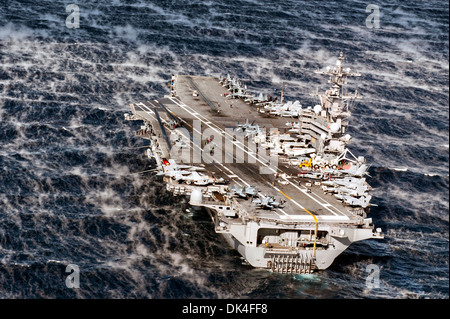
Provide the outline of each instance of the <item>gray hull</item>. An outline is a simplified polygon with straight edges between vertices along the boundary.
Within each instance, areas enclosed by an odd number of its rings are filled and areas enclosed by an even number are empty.
[[[352,242],[372,238],[376,238],[374,234],[366,229],[358,229],[350,228],[346,229],[339,227],[339,236],[330,236],[329,241],[326,246],[313,248],[314,247],[297,248],[299,247],[273,247],[273,245],[268,245],[258,244],[256,237],[250,244],[239,239],[230,232],[219,232],[231,248],[235,249],[250,265],[256,268],[262,268],[283,273],[310,273],[316,270],[323,270],[327,268],[334,262],[335,258],[348,248]],[[211,209],[207,209],[214,223],[217,223],[216,212]],[[263,229],[268,226],[261,223],[255,227]],[[250,224],[245,232],[250,232],[250,229],[255,226]],[[258,245],[253,245],[254,241]]]

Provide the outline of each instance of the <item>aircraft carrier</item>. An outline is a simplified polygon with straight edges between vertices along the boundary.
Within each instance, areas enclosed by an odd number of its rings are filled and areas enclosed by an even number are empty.
[[[316,72],[328,76],[331,87],[322,94],[314,93],[318,104],[305,106],[298,101],[283,101],[283,92],[280,98],[249,93],[245,84],[230,75],[220,77],[172,75],[169,94],[158,100],[138,102],[130,105],[131,114],[125,114],[125,120],[140,120],[143,124],[135,134],[150,141],[146,154],[156,160],[156,173],[162,177],[170,191],[177,196],[186,196],[194,209],[206,209],[211,216],[216,233],[221,234],[252,266],[282,273],[309,273],[327,268],[351,243],[362,240],[384,238],[381,229],[376,229],[368,215],[371,204],[370,185],[366,182],[368,167],[364,157],[354,155],[346,146],[352,139],[346,131],[352,106],[360,97],[357,92],[350,94],[343,89],[349,78],[361,75],[343,67],[343,56],[341,52],[334,66]]]

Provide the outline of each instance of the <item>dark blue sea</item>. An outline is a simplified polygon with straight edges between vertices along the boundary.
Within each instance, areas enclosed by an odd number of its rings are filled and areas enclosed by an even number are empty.
[[[233,0],[109,1],[30,1],[2,0],[0,4],[0,299],[76,298],[211,299],[307,299],[449,299],[449,5],[447,1],[378,1],[379,26],[367,24],[366,1]],[[210,217],[201,213],[188,213],[186,199],[171,197],[159,178],[148,172],[155,164],[144,155],[146,141],[133,136],[141,123],[125,121],[123,114],[129,112],[129,104],[162,97],[167,92],[171,74],[233,75],[247,83],[249,91],[279,95],[283,81],[285,99],[312,106],[315,100],[309,93],[328,89],[327,78],[313,72],[334,63],[342,50],[348,67],[363,74],[358,78],[350,78],[347,87],[363,96],[353,108],[349,131],[353,138],[349,148],[356,155],[363,155],[371,165],[369,182],[374,189],[370,216],[376,226],[382,228],[386,238],[355,243],[339,257],[329,269],[310,275],[278,274],[252,268],[214,232]],[[68,28],[66,6],[76,4],[79,9],[79,28]],[[67,288],[67,265],[79,266],[79,288]],[[379,287],[367,286],[368,265],[375,265],[379,270]]]

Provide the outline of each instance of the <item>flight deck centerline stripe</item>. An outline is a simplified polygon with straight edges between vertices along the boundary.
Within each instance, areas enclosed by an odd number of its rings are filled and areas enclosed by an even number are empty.
[[[313,257],[315,257],[316,245],[317,234],[318,228],[318,221],[315,215],[314,215],[305,208],[303,209],[308,213],[312,215],[315,221],[315,231],[314,236],[313,253]]]
[[[303,208],[304,210],[305,211],[313,217],[316,223],[316,229],[317,227],[318,219],[317,218],[314,214],[310,212],[305,208]]]
[[[292,198],[287,195],[282,191],[278,189],[277,190],[287,198],[290,200],[292,200]]]
[[[199,120],[220,134],[225,133],[223,134],[232,136],[213,123],[209,125],[207,122],[211,123],[205,117],[199,115],[195,115],[193,109],[188,106],[184,103],[173,98],[168,98],[176,104],[187,111],[194,116]],[[304,193],[307,196],[332,213],[332,214],[337,216],[337,214],[328,207],[324,205],[316,199],[308,194],[305,187],[305,190],[300,189],[298,186],[284,178],[287,182]],[[244,151],[249,156],[253,157],[257,161],[270,170],[276,173],[274,169],[251,154],[246,150],[238,145],[235,145]],[[300,206],[295,200],[291,200]],[[339,211],[341,213],[348,218],[345,214]],[[212,127],[212,125],[216,126],[217,128]],[[200,117],[204,118],[203,121]]]

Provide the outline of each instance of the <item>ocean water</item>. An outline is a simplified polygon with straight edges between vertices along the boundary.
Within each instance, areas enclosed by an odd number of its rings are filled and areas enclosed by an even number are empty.
[[[449,4],[445,1],[376,1],[380,12],[378,29],[366,25],[368,2],[347,0],[334,2],[285,0],[143,1],[122,0],[106,1],[7,1],[0,4],[0,298],[147,298],[151,299],[220,298],[262,298],[368,299],[415,298],[449,299]],[[154,164],[144,156],[145,141],[133,136],[140,123],[123,121],[130,103],[162,97],[166,93],[171,74],[234,75],[246,82],[250,91],[279,95],[284,81],[286,99],[314,106],[310,91],[327,89],[326,79],[312,72],[332,64],[342,50],[346,65],[363,75],[359,78],[350,78],[348,88],[359,92],[364,97],[354,107],[349,129],[354,141],[348,146],[354,154],[365,156],[371,165],[369,183],[374,187],[371,214],[374,224],[384,230],[385,239],[355,243],[339,257],[329,269],[310,275],[277,274],[251,268],[214,233],[210,218],[201,212],[186,212],[186,199],[172,197],[158,178],[147,172]],[[66,6],[73,3],[79,6],[79,28],[68,28]],[[67,288],[67,265],[79,266],[79,288]],[[370,264],[379,269],[379,287],[367,286]]]

